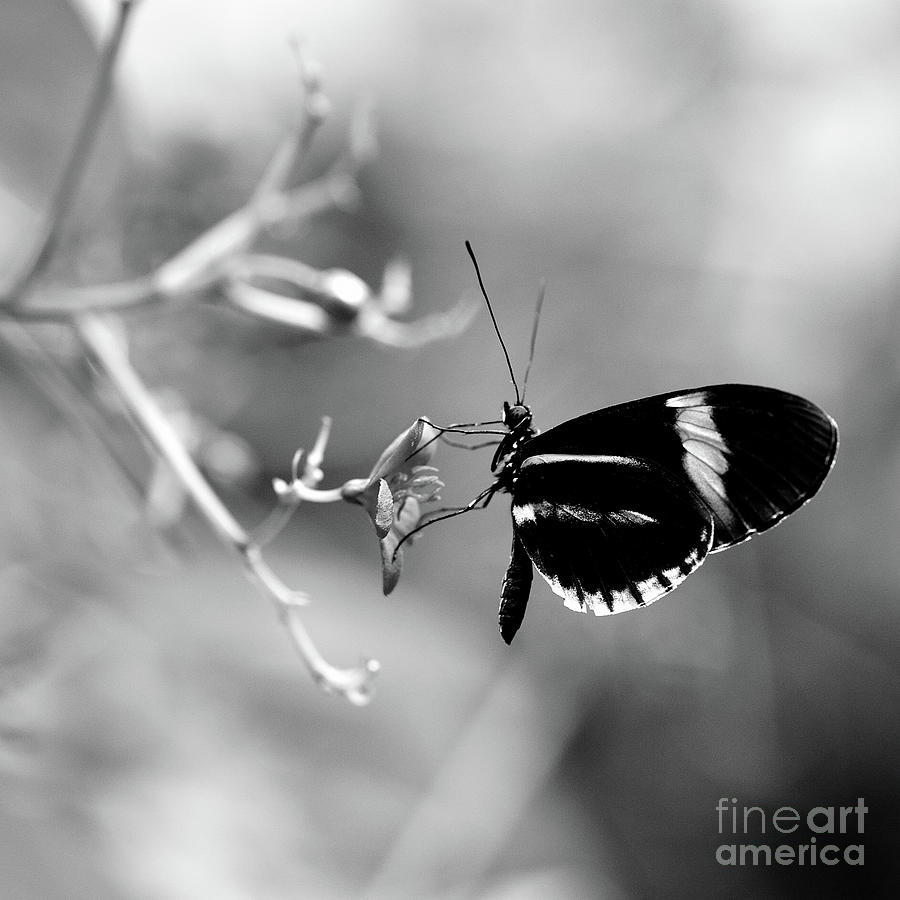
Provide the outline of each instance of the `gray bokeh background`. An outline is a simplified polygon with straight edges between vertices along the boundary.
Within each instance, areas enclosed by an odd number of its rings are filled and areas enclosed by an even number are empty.
[[[506,502],[425,533],[391,598],[381,597],[377,544],[361,511],[345,505],[305,509],[272,549],[273,565],[314,598],[307,622],[332,660],[349,665],[365,652],[383,663],[376,701],[360,711],[312,687],[273,614],[192,514],[162,539],[153,537],[125,483],[35,380],[35,359],[3,347],[3,566],[0,572],[0,893],[9,897],[183,898],[488,897],[888,896],[900,805],[897,691],[900,380],[896,251],[900,239],[900,11],[888,0],[543,3],[143,1],[124,53],[116,100],[54,277],[84,283],[142,273],[244,201],[299,102],[292,35],[321,63],[334,109],[303,175],[319,173],[342,147],[354,103],[371,94],[378,110],[380,156],[362,173],[363,205],[267,245],[317,266],[349,268],[376,284],[385,261],[400,252],[412,262],[417,314],[444,309],[475,285],[462,240],[474,242],[515,366],[522,372],[539,279],[549,285],[528,396],[541,427],[631,397],[727,380],[771,385],[808,396],[836,416],[843,439],[837,465],[819,498],[773,532],[712,561],[648,612],[596,620],[571,613],[537,581],[525,625],[511,650],[496,635],[496,601],[511,541]],[[494,416],[512,391],[486,314],[457,340],[402,353],[347,339],[306,343],[217,308],[131,314],[134,360],[151,384],[171,387],[200,416],[249,442],[259,463],[258,476],[223,493],[249,525],[266,515],[268,476],[285,473],[295,447],[311,445],[321,414],[335,417],[325,483],[366,474],[385,444],[421,412],[441,422]],[[25,253],[75,125],[110,4],[39,2],[4,3],[0,16],[0,261],[7,271]],[[865,868],[721,867],[716,863],[718,798],[767,808],[868,803]],[[442,449],[438,456],[448,502],[465,501],[488,483],[489,454]],[[66,336],[46,327],[34,334],[71,364]]]

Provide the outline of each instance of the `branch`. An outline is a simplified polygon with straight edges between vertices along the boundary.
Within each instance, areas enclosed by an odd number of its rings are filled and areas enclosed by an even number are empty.
[[[57,414],[68,424],[72,432],[85,442],[87,452],[98,458],[106,457],[113,465],[113,470],[132,501],[140,503],[143,487],[138,477],[110,437],[107,424],[81,386],[65,371],[55,357],[23,326],[14,320],[6,320],[0,327],[0,356],[3,360],[4,375],[8,378],[13,374],[13,367],[21,365],[21,377],[30,380],[52,406]]]
[[[229,305],[253,317],[301,332],[319,334],[353,334],[390,347],[414,348],[459,334],[468,327],[481,306],[465,294],[454,306],[443,312],[424,316],[415,321],[397,321],[392,315],[408,308],[411,297],[411,283],[407,264],[395,261],[388,264],[380,291],[376,293],[360,278],[351,272],[341,269],[319,270],[296,260],[262,254],[247,254],[235,260],[229,270],[229,278],[220,287]],[[285,292],[267,286],[271,284],[282,285]]]
[[[71,208],[111,95],[113,74],[132,11],[137,4],[136,0],[119,0],[112,31],[102,50],[95,80],[74,144],[45,217],[42,230],[44,235],[38,242],[32,256],[6,295],[0,298],[0,305],[17,306],[28,288],[47,266],[56,248],[61,228]]]
[[[185,444],[133,367],[109,311],[180,299],[215,288],[234,306],[259,317],[318,334],[345,333],[360,335],[390,346],[416,346],[462,329],[474,313],[474,306],[461,304],[449,313],[409,323],[394,321],[393,316],[408,309],[411,298],[411,279],[405,263],[389,264],[380,291],[373,291],[357,275],[338,269],[319,271],[294,260],[252,255],[251,247],[264,231],[300,222],[323,210],[356,202],[358,169],[372,152],[374,142],[369,115],[357,115],[347,151],[321,179],[289,190],[288,181],[304,157],[329,108],[315,67],[300,58],[303,103],[296,128],[278,147],[245,205],[216,223],[147,276],[111,284],[69,289],[32,290],[54,254],[62,225],[71,208],[112,89],[112,75],[135,0],[118,0],[116,21],[101,54],[97,77],[75,142],[47,212],[41,240],[10,291],[0,298],[0,315],[19,320],[59,320],[71,324],[88,357],[117,390],[136,427],[193,502],[219,541],[239,557],[249,577],[275,606],[305,664],[321,687],[360,705],[370,701],[378,661],[364,660],[356,668],[340,669],[329,664],[317,650],[299,614],[306,596],[288,587],[263,559],[262,546],[279,532],[302,499],[324,503],[350,499],[343,490],[317,491],[328,428],[326,421],[299,477],[300,457],[296,457],[292,475],[293,498],[280,493],[281,507],[262,526],[256,538],[246,532],[203,476]],[[373,482],[377,504],[371,511],[383,552],[395,500],[400,510],[418,509],[419,493],[434,493],[435,474],[419,482],[397,469],[396,497],[383,477]],[[301,294],[298,298],[266,289],[272,281]],[[408,453],[399,460],[401,470],[411,457]]]
[[[295,225],[333,208],[352,205],[359,196],[355,182],[349,173],[335,171],[285,193],[269,196],[265,203],[250,202],[213,225],[148,275],[128,280],[84,287],[50,288],[29,296],[27,304],[16,305],[15,315],[19,320],[56,321],[87,312],[119,311],[165,302],[189,292],[211,287],[227,276],[235,256],[239,256],[265,231],[288,223]]]
[[[158,294],[173,296],[212,285],[223,276],[223,269],[228,261],[248,250],[261,233],[278,225],[296,222],[334,204],[355,190],[355,183],[347,184],[347,178],[342,173],[332,173],[315,186],[308,185],[288,193],[286,187],[293,172],[307,154],[315,134],[328,115],[330,104],[323,92],[318,67],[300,56],[300,73],[303,101],[298,124],[276,149],[251,196],[245,205],[206,231],[185,248],[159,267],[152,277],[153,289]]]
[[[396,321],[395,314],[407,311],[411,300],[411,284],[407,264],[396,262],[388,265],[381,290],[376,293],[355,274],[337,269],[319,271],[297,260],[247,252],[263,232],[297,224],[325,210],[354,203],[358,197],[357,174],[363,163],[373,154],[375,144],[371,110],[361,105],[353,119],[348,148],[323,177],[289,190],[285,185],[305,155],[330,106],[322,91],[317,67],[300,59],[304,101],[296,129],[276,149],[249,200],[242,207],[217,222],[147,276],[110,284],[68,289],[46,289],[22,302],[14,291],[14,315],[22,321],[67,320],[78,316],[160,303],[214,288],[233,306],[249,315],[303,332],[319,334],[355,334],[390,347],[411,348],[456,335],[466,328],[479,307],[464,298],[448,311],[411,322]],[[289,296],[254,282],[274,280],[302,292],[308,299]],[[122,35],[111,40],[103,60],[110,66]],[[123,3],[120,31],[131,3]],[[28,284],[39,274],[39,265],[28,275]],[[86,117],[95,132],[97,115]],[[79,158],[88,150],[88,142],[75,156]],[[52,252],[52,235],[44,253]],[[92,133],[86,124],[83,134]],[[16,290],[24,290],[24,280]]]
[[[82,312],[125,309],[159,302],[213,286],[223,278],[230,263],[249,249],[262,233],[279,227],[293,226],[329,209],[354,205],[359,195],[355,177],[371,151],[370,121],[357,122],[351,134],[350,148],[324,176],[292,189],[286,187],[289,178],[306,155],[315,133],[328,114],[329,104],[322,90],[318,71],[312,63],[300,61],[304,101],[297,126],[275,150],[251,197],[243,206],[216,223],[143,278],[83,288],[51,289],[29,298],[27,304],[19,302],[20,296],[39,274],[53,250],[59,223],[52,217],[66,213],[55,202],[48,215],[48,235],[39,256],[9,294],[7,301],[15,306],[16,318],[40,320],[67,318]],[[122,2],[117,30],[105,52],[97,90],[69,168],[79,175],[95,133],[103,103],[109,91],[109,66],[113,64],[130,2]],[[63,181],[68,186],[73,176],[68,174]]]
[[[295,167],[307,153],[317,130],[330,113],[330,103],[322,89],[319,67],[301,54],[299,46],[295,43],[294,48],[298,63],[303,96],[303,100],[299,122],[292,135],[283,142],[276,152],[255,191],[251,202],[264,203],[269,196],[280,192],[285,188]]]
[[[257,527],[254,533],[255,542],[263,548],[274,539],[287,525],[302,500],[296,492],[289,489],[289,485],[280,479],[276,479],[273,485],[279,502],[262,524]],[[291,465],[291,483],[301,483],[312,489],[316,488],[324,476],[321,468],[324,458],[324,451],[330,436],[332,420],[329,416],[324,416],[321,421],[320,430],[312,449],[306,456],[302,474],[299,469],[304,456],[302,449],[296,451]]]
[[[330,665],[318,651],[302,621],[299,608],[305,601],[305,596],[285,585],[264,560],[260,546],[252,540],[209,485],[147,388],[131,365],[125,348],[107,319],[93,314],[84,314],[74,319],[74,327],[90,359],[115,387],[138,428],[169,466],[220,542],[239,557],[252,581],[273,602],[296,647],[315,680],[327,691],[343,695],[354,704],[363,705],[372,698],[372,680],[380,668],[376,660],[364,660],[357,668],[341,669]]]

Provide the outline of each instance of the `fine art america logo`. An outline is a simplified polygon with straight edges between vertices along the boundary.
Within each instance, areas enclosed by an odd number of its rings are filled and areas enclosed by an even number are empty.
[[[864,846],[861,838],[865,831],[864,818],[869,809],[861,796],[853,806],[815,806],[804,812],[789,806],[782,806],[770,814],[758,806],[738,806],[737,798],[720,798],[716,807],[719,835],[735,843],[721,843],[714,854],[718,863],[725,866],[818,865],[834,866],[840,863],[857,866],[864,865]],[[784,843],[785,839],[798,843]]]

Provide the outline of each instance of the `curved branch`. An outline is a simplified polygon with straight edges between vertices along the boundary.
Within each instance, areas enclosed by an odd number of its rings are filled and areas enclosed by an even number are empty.
[[[250,578],[274,604],[294,643],[315,680],[326,690],[342,695],[355,704],[365,704],[372,696],[372,681],[380,668],[376,660],[364,660],[358,667],[343,669],[332,666],[320,654],[300,617],[299,608],[305,601],[305,596],[287,587],[267,564],[260,549],[211,488],[177,434],[128,360],[127,351],[116,332],[104,318],[93,314],[85,314],[74,319],[74,327],[90,359],[115,387],[138,428],[170,467],[220,542],[240,557]]]

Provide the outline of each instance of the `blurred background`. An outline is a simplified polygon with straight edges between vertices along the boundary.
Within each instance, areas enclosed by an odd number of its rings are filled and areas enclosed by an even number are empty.
[[[646,612],[595,620],[572,613],[537,579],[524,627],[510,649],[496,635],[496,604],[511,542],[506,503],[429,530],[411,553],[395,594],[381,597],[378,547],[363,513],[344,504],[303,509],[269,554],[284,579],[313,597],[306,621],[330,660],[345,665],[372,654],[384,665],[374,704],[361,710],[315,689],[271,611],[192,513],[160,536],[148,526],[133,486],[106,458],[32,341],[74,366],[65,331],[2,327],[0,615],[0,896],[14,898],[526,898],[890,896],[898,878],[900,557],[900,271],[900,9],[890,0],[757,0],[505,2],[142,0],[124,50],[114,103],[52,275],[59,283],[87,284],[144,273],[246,200],[276,144],[296,119],[299,93],[293,37],[321,64],[334,109],[301,176],[313,177],[341,152],[355,105],[375,99],[380,153],[362,174],[363,203],[357,213],[335,212],[266,245],[318,267],[345,267],[377,285],[386,260],[401,253],[412,263],[416,315],[446,309],[475,284],[462,241],[473,241],[517,372],[523,369],[539,280],[548,288],[528,397],[541,427],[633,397],[728,380],[776,386],[812,398],[839,420],[842,443],[836,467],[818,498],[773,532],[711,561],[676,592]],[[209,305],[129,314],[135,365],[239,461],[222,494],[249,527],[266,516],[272,475],[286,475],[294,449],[312,444],[322,414],[335,417],[324,485],[366,475],[386,443],[423,412],[439,423],[493,417],[512,391],[486,314],[459,338],[409,352],[347,338],[309,342]],[[110,0],[7,0],[0,8],[0,269],[10,273],[27,254],[75,129],[112,11]],[[766,808],[868,804],[864,843],[865,867],[719,866],[718,798]],[[489,451],[440,450],[445,502],[465,502],[489,483]],[[745,842],[792,842],[753,830]]]

